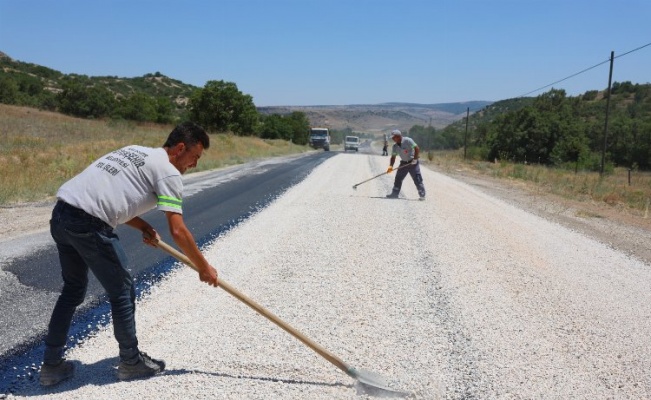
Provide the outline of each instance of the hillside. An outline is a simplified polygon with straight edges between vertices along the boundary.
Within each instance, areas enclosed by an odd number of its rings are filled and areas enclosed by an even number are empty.
[[[511,112],[515,112],[527,106],[530,106],[534,103],[535,97],[522,97],[518,98],[515,98],[497,101],[489,104],[476,112],[470,114],[469,123],[472,128],[482,124],[487,124],[493,121],[498,116]],[[451,129],[462,129],[465,125],[465,119],[460,118],[447,125]]]
[[[158,72],[143,75],[142,77],[128,78],[113,76],[98,76],[94,77],[78,74],[65,74],[44,66],[15,60],[0,51],[0,79],[10,79],[17,84],[19,91],[34,95],[42,92],[55,94],[60,92],[65,84],[72,81],[88,86],[98,86],[108,89],[116,98],[120,97],[125,98],[136,93],[140,93],[155,97],[167,97],[179,106],[184,107],[191,93],[199,88],[168,77]]]
[[[78,74],[65,74],[47,67],[15,60],[0,51],[0,103],[30,106],[54,111],[52,97],[59,93],[66,84],[73,82],[89,87],[106,89],[116,98],[126,98],[135,94],[142,94],[157,98],[162,97],[170,99],[175,105],[174,115],[181,116],[186,109],[188,99],[192,92],[200,88],[166,76],[159,72],[131,78],[112,76],[89,76]],[[261,114],[279,114],[283,115],[298,111],[305,113],[312,126],[327,126],[334,129],[344,129],[349,128],[355,131],[371,133],[381,133],[396,129],[407,130],[414,125],[431,126],[441,128],[464,117],[468,107],[473,113],[492,103],[487,101],[471,101],[469,102],[431,104],[393,103],[358,105],[331,105],[256,107]]]
[[[327,126],[337,130],[348,128],[358,132],[375,133],[385,133],[393,129],[407,130],[414,125],[426,126],[430,125],[436,128],[442,128],[464,117],[468,107],[473,113],[492,103],[487,101],[470,101],[472,102],[429,104],[401,103],[387,103],[372,105],[310,106],[259,107],[259,111],[264,114],[286,114],[296,111],[304,112],[314,126]]]

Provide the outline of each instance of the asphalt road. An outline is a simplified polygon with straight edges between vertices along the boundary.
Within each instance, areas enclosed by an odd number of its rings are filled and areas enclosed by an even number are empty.
[[[55,245],[46,232],[24,239],[17,250],[15,243],[7,243],[12,249],[0,249],[0,310],[0,393],[10,383],[16,364],[29,364],[38,362],[39,347],[53,306],[61,286],[60,272]],[[332,152],[317,152],[308,154],[254,162],[211,172],[188,175],[185,180],[184,218],[200,246],[220,235],[261,209],[292,186],[304,179],[314,168],[336,153]],[[143,245],[138,231],[122,226],[116,230],[130,259],[131,272],[137,283],[138,292],[142,292],[154,283],[160,275],[168,272],[172,264],[171,258],[161,251]],[[79,338],[99,324],[107,323],[108,305],[103,296],[103,289],[91,274],[86,301],[80,309],[70,334]],[[153,211],[142,216],[157,229],[165,241],[172,244],[163,213]],[[1,256],[12,252],[11,258]]]

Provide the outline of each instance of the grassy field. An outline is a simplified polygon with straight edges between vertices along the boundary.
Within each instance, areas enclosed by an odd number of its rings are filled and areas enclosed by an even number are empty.
[[[602,176],[596,172],[570,171],[533,164],[527,165],[502,162],[494,163],[483,161],[463,161],[463,152],[457,151],[435,152],[427,155],[431,163],[444,171],[469,170],[476,174],[490,176],[495,178],[517,180],[524,182],[539,191],[549,192],[569,199],[587,202],[600,202],[643,218],[649,218],[651,197],[651,172],[632,171],[622,168],[615,168],[613,173]]]
[[[174,126],[152,125],[143,125],[126,122],[84,120],[54,113],[0,104],[0,192],[0,205],[44,200],[54,196],[60,185],[81,171],[95,159],[117,148],[130,144],[136,144],[160,148]],[[223,134],[213,134],[211,138],[211,146],[204,154],[195,171],[207,170],[247,162],[251,160],[304,152],[310,149],[305,146],[299,146],[280,140],[266,140],[250,137],[239,137]]]

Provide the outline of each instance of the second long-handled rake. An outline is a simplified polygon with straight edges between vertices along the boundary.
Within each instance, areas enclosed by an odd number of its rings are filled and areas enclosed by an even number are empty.
[[[398,167],[399,168],[394,169],[391,171],[384,172],[373,177],[363,181],[354,185],[353,184],[353,189],[356,190],[358,186],[362,184],[372,180],[391,173],[391,172],[396,171],[407,166],[412,165],[408,163]]]

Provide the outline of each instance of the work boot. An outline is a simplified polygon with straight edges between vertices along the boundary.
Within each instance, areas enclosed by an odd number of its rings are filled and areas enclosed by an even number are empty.
[[[387,195],[386,194],[386,198],[395,199],[399,198],[399,194],[397,193],[392,193]]]
[[[56,365],[43,364],[40,371],[39,382],[41,386],[50,386],[55,385],[67,379],[71,378],[74,374],[74,365],[71,361],[62,360]]]
[[[118,380],[128,380],[144,378],[153,376],[163,371],[165,367],[165,362],[161,360],[157,360],[150,357],[145,352],[140,352],[134,364],[121,361],[118,367]]]

